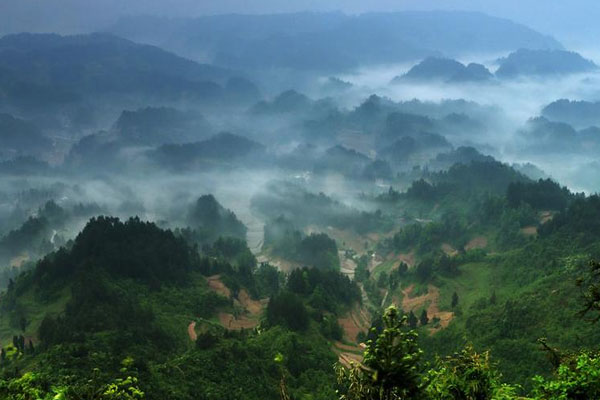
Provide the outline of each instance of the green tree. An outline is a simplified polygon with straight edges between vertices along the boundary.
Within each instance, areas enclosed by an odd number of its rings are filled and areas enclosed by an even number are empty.
[[[585,352],[580,353],[580,354],[563,359],[554,378],[548,379],[540,376],[534,377],[534,389],[533,393],[536,400],[573,399],[596,399],[600,398],[600,357],[596,354]]]
[[[503,384],[499,381],[501,377],[496,371],[491,364],[488,352],[477,354],[470,345],[458,353],[443,359],[438,359],[435,367],[428,372],[426,379],[427,383],[425,390],[428,399],[435,400],[454,400],[458,399],[471,400],[507,400],[516,399],[516,387]]]
[[[427,310],[425,309],[423,309],[419,319],[421,327],[422,326],[424,326],[428,324],[429,320],[429,318],[427,314]]]
[[[418,320],[416,316],[412,310],[411,310],[408,315],[407,320],[408,324],[411,329],[415,329],[417,327],[418,321]]]
[[[459,301],[458,295],[455,291],[452,296],[452,299],[451,304],[452,308],[454,308],[458,305]]]
[[[338,377],[340,400],[384,400],[417,398],[421,393],[420,360],[422,353],[417,344],[417,334],[412,330],[408,331],[405,329],[407,317],[401,317],[396,307],[392,306],[385,311],[383,318],[384,326],[382,331],[375,340],[369,340],[362,364],[353,366],[349,371],[342,367],[338,367]]]

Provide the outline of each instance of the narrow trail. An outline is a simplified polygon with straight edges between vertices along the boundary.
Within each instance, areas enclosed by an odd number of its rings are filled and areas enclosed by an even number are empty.
[[[197,339],[197,334],[195,330],[196,324],[195,320],[194,322],[193,320],[188,326],[187,332],[188,330],[188,335],[191,341],[196,341]]]

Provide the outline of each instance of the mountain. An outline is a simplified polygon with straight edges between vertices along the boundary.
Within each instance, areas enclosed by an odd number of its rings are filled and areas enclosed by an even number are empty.
[[[5,113],[0,113],[0,144],[1,142],[0,157],[5,159],[17,156],[30,155],[39,155],[48,152],[52,146],[51,140],[44,136],[38,127],[31,123],[24,120]]]
[[[114,125],[113,128],[119,140],[125,143],[131,144],[148,145],[159,145],[169,143],[176,143],[189,142],[207,135],[211,133],[211,128],[207,121],[200,114],[188,112],[183,112],[173,108],[165,107],[146,107],[133,111],[123,111]]]
[[[0,88],[5,94],[5,102],[22,107],[69,103],[100,94],[160,96],[164,98],[181,98],[185,96],[191,99],[214,100],[226,95],[228,91],[222,87],[235,75],[231,71],[194,62],[153,46],[139,44],[108,34],[95,33],[87,35],[63,36],[51,34],[21,34],[4,36],[0,40]],[[228,87],[234,90],[241,86],[233,80]]]
[[[183,169],[203,167],[208,167],[212,165],[248,165],[245,163],[252,163],[261,162],[261,157],[257,157],[265,151],[264,146],[247,138],[226,132],[222,132],[204,141],[182,144],[172,144],[160,146],[155,150],[148,152],[148,157],[155,162],[164,167],[171,169]],[[249,158],[253,155],[253,161]]]
[[[217,201],[213,195],[204,195],[199,197],[195,203],[190,207],[187,219],[189,226],[200,231],[200,236],[206,241],[213,242],[220,236],[231,236],[245,241],[247,229],[231,210],[226,209]]]
[[[577,127],[588,127],[593,125],[600,126],[600,102],[580,101],[574,101],[566,99],[560,99],[549,104],[543,108],[542,115],[547,118],[554,121],[560,121],[565,122]]]
[[[550,76],[594,71],[599,67],[591,61],[584,58],[579,53],[561,50],[543,50],[521,49],[510,54],[506,57],[498,60],[500,66],[496,72],[496,76],[503,79],[512,78],[523,76]]]
[[[543,117],[532,118],[518,133],[527,146],[523,146],[524,153],[537,154],[563,154],[567,153],[578,154],[586,154],[595,155],[600,147],[600,129],[597,127],[591,127],[577,131],[573,126],[564,122],[559,122],[551,121]]]
[[[394,78],[392,83],[400,83],[403,81],[432,81],[455,82],[479,82],[491,79],[493,76],[486,67],[480,64],[471,63],[467,66],[455,60],[451,59],[435,57],[429,57],[414,66],[405,74],[399,77]]]
[[[340,13],[305,13],[266,15],[222,15],[183,19],[168,19],[152,17],[131,17],[122,19],[109,29],[112,33],[138,41],[154,44],[192,58],[207,60],[219,65],[244,69],[287,68],[303,70],[343,70],[365,65],[408,61],[441,54],[449,56],[478,52],[511,51],[518,48],[547,49],[558,49],[562,46],[555,40],[516,23],[478,13],[437,11],[433,12],[369,13],[358,15],[347,15]]]

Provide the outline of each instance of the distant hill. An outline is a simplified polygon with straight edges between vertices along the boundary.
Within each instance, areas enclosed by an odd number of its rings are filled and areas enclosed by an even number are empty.
[[[500,66],[496,72],[496,76],[500,78],[512,78],[520,76],[544,76],[588,72],[598,69],[598,66],[591,61],[584,58],[578,53],[560,50],[541,50],[521,49],[512,53],[505,58],[498,60]]]
[[[565,99],[561,99],[551,103],[543,108],[542,113],[543,116],[551,120],[565,122],[577,127],[588,127],[592,125],[600,126],[600,102],[580,101],[573,101]]]
[[[220,236],[231,236],[245,241],[247,229],[244,225],[231,210],[226,209],[217,201],[212,194],[200,196],[190,208],[187,218],[188,225],[199,232],[196,234],[201,237],[204,241],[214,241]]]
[[[186,113],[173,108],[165,107],[147,107],[132,111],[123,111],[113,127],[117,134],[119,140],[131,144],[156,145],[168,143],[178,143],[194,141],[210,133],[211,128],[207,121],[200,115],[193,113]]]
[[[471,164],[473,162],[478,162],[482,163],[487,162],[495,162],[494,158],[488,155],[484,155],[474,148],[469,146],[461,146],[456,149],[446,153],[440,153],[434,159],[429,162],[428,166],[433,169],[448,169],[455,164],[460,163],[467,165]]]
[[[399,83],[403,81],[426,81],[437,80],[447,82],[465,82],[474,81],[479,82],[491,79],[493,76],[487,68],[480,64],[472,63],[466,66],[458,61],[452,59],[435,57],[430,57],[425,59],[413,67],[405,75],[394,78],[393,83]]]
[[[519,131],[521,139],[525,141],[528,145],[523,147],[523,152],[533,154],[545,154],[552,153],[561,154],[570,153],[596,155],[600,147],[600,128],[596,127],[590,127],[579,131],[569,124],[562,122],[558,122],[550,121],[542,116],[528,121],[524,128]]]
[[[213,165],[236,163],[254,163],[261,158],[256,155],[265,151],[264,146],[258,143],[244,137],[229,133],[223,132],[206,140],[192,143],[164,145],[148,153],[149,158],[153,160],[163,167],[178,169],[183,169],[199,167],[209,167]],[[254,156],[253,161],[248,159],[250,155]]]
[[[38,155],[51,149],[52,143],[47,137],[43,136],[40,130],[34,125],[26,121],[5,113],[0,113],[0,157],[5,158],[11,158],[15,156],[30,155]]]
[[[252,69],[275,67],[309,70],[338,70],[352,68],[363,65],[406,61],[441,55],[449,56],[477,52],[511,51],[518,48],[547,49],[558,49],[562,46],[554,39],[510,21],[472,12],[420,12],[370,13],[358,15],[347,15],[340,13],[306,13],[267,15],[221,15],[177,20],[152,17],[131,17],[122,19],[109,30],[115,34],[138,41],[157,45],[188,57],[207,60],[221,66]]]
[[[4,92],[9,104],[25,107],[67,103],[95,95],[113,93],[130,95],[134,94],[169,98],[214,99],[227,95],[228,90],[241,90],[242,83],[238,80],[233,82],[234,72],[194,62],[153,46],[138,44],[112,35],[96,33],[87,35],[65,36],[50,34],[26,34],[10,35],[0,38],[0,91]],[[243,87],[244,95],[254,89]]]

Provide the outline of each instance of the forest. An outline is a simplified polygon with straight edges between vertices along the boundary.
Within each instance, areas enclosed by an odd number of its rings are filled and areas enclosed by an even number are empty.
[[[221,2],[99,0],[88,4],[67,0],[26,1],[5,0],[0,7],[0,400],[583,400],[600,399],[600,282],[600,64],[589,16],[600,8],[590,0],[534,4],[528,0],[449,1],[359,2],[353,0]]]

